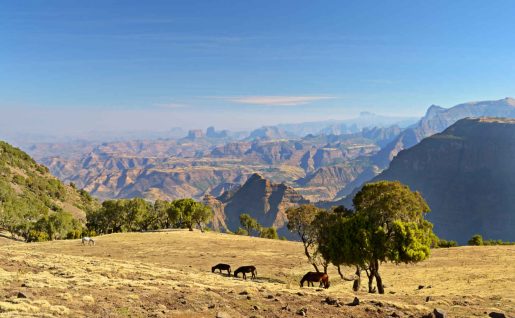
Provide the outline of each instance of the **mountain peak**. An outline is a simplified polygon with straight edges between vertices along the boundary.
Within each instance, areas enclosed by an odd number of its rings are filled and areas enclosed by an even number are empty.
[[[427,110],[426,113],[425,117],[431,116],[437,113],[441,112],[445,110],[446,109],[440,106],[432,104]]]
[[[515,106],[515,99],[511,97],[506,97],[504,100],[506,103],[512,106]]]
[[[258,181],[265,180],[264,176],[263,176],[259,173],[253,173],[248,179],[246,183],[248,183]]]

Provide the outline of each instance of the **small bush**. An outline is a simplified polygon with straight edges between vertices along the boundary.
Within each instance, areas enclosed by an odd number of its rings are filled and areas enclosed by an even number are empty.
[[[440,239],[438,242],[436,247],[443,248],[457,247],[458,246],[457,242],[452,240],[451,241],[443,240],[445,239]]]
[[[240,228],[239,227],[235,234],[238,235],[248,236],[249,235],[247,230]]]
[[[481,235],[477,234],[476,234],[468,241],[468,245],[475,246],[479,246],[483,245],[483,239]]]
[[[506,241],[498,240],[484,240],[483,243],[483,245],[515,245],[515,242]]]
[[[34,230],[30,230],[28,234],[27,241],[28,242],[39,242],[48,241],[49,239],[49,237],[47,233],[42,231]]]
[[[269,227],[271,228],[262,228],[260,232],[260,237],[263,238],[273,239],[277,239],[279,238],[277,232],[277,230],[273,227]]]

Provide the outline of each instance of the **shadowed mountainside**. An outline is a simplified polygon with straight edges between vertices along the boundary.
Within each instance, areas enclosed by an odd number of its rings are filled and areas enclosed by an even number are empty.
[[[264,178],[258,174],[253,174],[244,185],[233,193],[216,199],[211,196],[205,196],[204,202],[212,207],[215,214],[214,226],[224,230],[228,229],[234,232],[240,227],[239,218],[240,214],[247,213],[257,220],[263,227],[275,227],[280,234],[289,237],[293,235],[286,230],[287,218],[285,212],[287,208],[298,205],[310,203],[292,188],[284,184],[278,184]]]
[[[464,103],[447,109],[434,105],[430,106],[427,111],[425,116],[416,124],[400,133],[397,137],[374,156],[374,163],[381,168],[387,168],[390,162],[401,150],[410,148],[418,143],[423,139],[437,133],[441,132],[459,120],[468,117],[496,117],[515,118],[515,99],[508,97],[503,99],[494,101],[484,101]]]
[[[515,240],[515,196],[512,191],[515,187],[515,126],[515,119],[491,118],[461,119],[443,132],[425,139],[419,144],[398,154],[388,168],[371,181],[388,180],[397,180],[409,186],[413,190],[420,191],[432,210],[427,217],[434,225],[434,231],[440,237],[464,243],[475,234],[480,234],[489,239]],[[350,206],[352,195],[341,203]]]

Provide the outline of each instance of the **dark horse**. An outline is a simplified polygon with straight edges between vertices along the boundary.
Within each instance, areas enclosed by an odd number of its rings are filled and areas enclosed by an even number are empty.
[[[212,271],[213,273],[218,269],[222,274],[222,270],[227,271],[229,277],[231,274],[231,266],[227,264],[220,263],[212,267]]]
[[[243,277],[246,281],[246,273],[252,273],[252,277],[253,279],[256,278],[257,272],[256,267],[251,265],[252,266],[242,266],[237,269],[234,273],[234,277],[238,277],[238,274],[241,273],[243,274]]]
[[[320,282],[320,286],[322,286],[327,289],[330,286],[329,279],[328,275],[326,273],[314,272],[309,272],[305,274],[300,282],[300,286],[303,287],[305,281],[309,282],[308,283],[308,287],[311,286],[309,285],[314,286],[313,282]]]

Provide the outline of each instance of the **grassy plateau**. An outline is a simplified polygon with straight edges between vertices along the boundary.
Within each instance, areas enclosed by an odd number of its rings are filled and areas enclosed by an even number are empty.
[[[299,282],[304,273],[313,269],[306,261],[301,243],[238,236],[225,234],[178,231],[115,234],[97,237],[95,246],[83,246],[79,240],[73,240],[26,244],[14,242],[0,237],[0,317],[284,317],[299,317],[299,313],[308,317],[393,317],[423,317],[438,308],[446,312],[449,317],[487,317],[490,312],[504,313],[508,317],[515,317],[515,246],[497,246],[463,247],[433,250],[430,258],[422,263],[411,265],[383,264],[381,271],[386,288],[385,295],[367,294],[365,279],[359,292],[352,292],[352,282],[341,280],[333,267],[328,270],[332,286],[327,290],[316,287],[300,288]],[[228,277],[224,274],[211,273],[211,266],[221,262],[230,264],[234,270],[240,265],[256,265],[258,273],[257,279],[245,281],[241,278]],[[360,299],[359,306],[349,306],[356,296]],[[345,275],[352,275],[352,268],[345,268]]]

